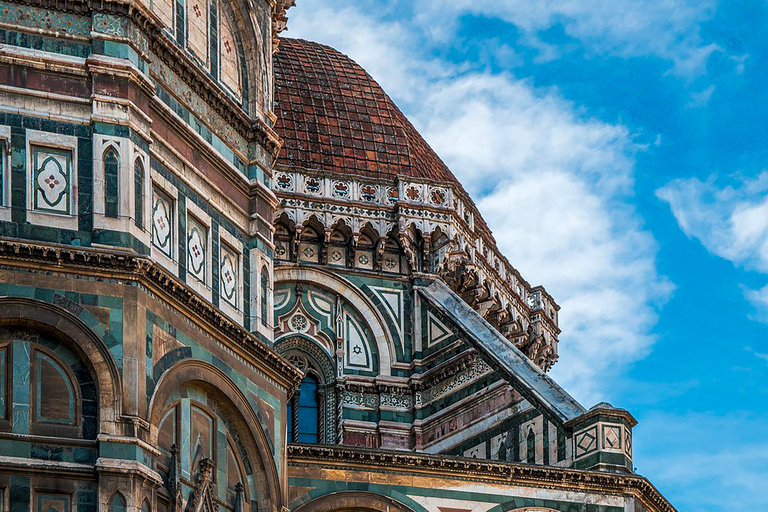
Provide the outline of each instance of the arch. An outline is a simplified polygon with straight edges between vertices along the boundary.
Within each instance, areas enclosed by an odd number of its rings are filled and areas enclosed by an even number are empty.
[[[90,369],[97,385],[99,401],[99,428],[101,433],[117,434],[116,421],[120,413],[121,380],[116,364],[103,340],[96,335],[82,320],[70,312],[58,306],[39,300],[20,297],[7,297],[0,297],[0,327],[9,326],[31,327],[54,335],[67,343]]]
[[[274,283],[301,282],[310,283],[340,295],[356,308],[366,323],[372,334],[376,343],[379,360],[379,375],[391,376],[391,365],[396,359],[396,352],[395,345],[383,316],[370,299],[364,294],[351,282],[337,275],[320,268],[312,267],[276,267]]]
[[[165,406],[173,392],[185,384],[193,384],[222,396],[230,403],[221,404],[228,407],[227,412],[238,429],[254,440],[262,464],[268,495],[265,499],[276,509],[280,509],[285,500],[280,487],[278,471],[271,448],[272,444],[265,431],[257,414],[240,388],[220,369],[210,363],[197,359],[186,359],[174,365],[161,376],[150,400],[147,419],[150,424],[150,444],[157,447],[159,431],[158,427],[165,411]]]
[[[306,374],[311,373],[317,376],[320,384],[321,399],[319,405],[319,437],[321,443],[335,444],[337,437],[337,418],[336,395],[334,391],[336,384],[335,366],[330,355],[324,347],[316,340],[300,333],[289,333],[275,342],[274,347],[275,351],[293,363]],[[294,421],[289,415],[288,421]],[[289,397],[292,401],[295,397]]]
[[[390,497],[369,492],[357,491],[343,491],[325,495],[303,504],[294,510],[294,512],[416,512],[415,510]]]
[[[323,346],[315,340],[305,335],[298,333],[289,333],[275,341],[273,347],[276,352],[287,358],[291,352],[295,351],[300,352],[304,355],[309,357],[310,363],[314,365],[321,379],[323,384],[330,384],[335,378],[335,367],[331,357]]]
[[[109,501],[109,512],[125,512],[127,505],[127,503],[124,497],[120,491],[115,491]]]

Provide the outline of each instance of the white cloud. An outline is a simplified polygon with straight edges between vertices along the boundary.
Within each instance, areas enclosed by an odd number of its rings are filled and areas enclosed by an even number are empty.
[[[645,356],[654,340],[649,333],[657,318],[657,306],[669,296],[671,286],[655,272],[655,240],[643,229],[631,204],[635,152],[640,151],[626,127],[590,119],[576,106],[562,99],[555,89],[539,90],[511,75],[470,72],[444,60],[423,58],[425,45],[432,44],[413,27],[375,18],[363,8],[338,10],[320,0],[303,0],[291,14],[291,35],[318,40],[340,49],[362,64],[404,108],[428,141],[474,195],[502,250],[529,281],[544,284],[561,305],[561,358],[552,375],[587,406],[610,397],[608,384],[627,364]]]
[[[753,319],[768,324],[768,284],[762,288],[757,290],[753,290],[749,289],[745,290],[745,296],[752,306],[756,309],[756,314],[751,318]],[[768,361],[768,354],[754,353],[758,357]]]
[[[416,118],[429,142],[470,190],[485,192],[477,204],[492,229],[502,251],[530,282],[543,283],[561,305],[561,361],[553,371],[553,376],[589,405],[604,396],[606,384],[618,366],[642,358],[654,341],[648,334],[657,319],[654,305],[670,293],[670,285],[656,275],[654,258],[656,249],[654,239],[640,228],[628,199],[632,189],[635,147],[626,128],[580,117],[573,105],[558,98],[554,91],[536,92],[529,84],[504,75],[468,75],[441,84],[425,96]]]
[[[714,15],[716,0],[693,2],[685,0],[658,0],[650,4],[644,0],[541,0],[533,2],[526,0],[454,0],[449,4],[432,0],[419,0],[417,10],[421,13],[417,18],[432,34],[445,40],[452,37],[462,15],[471,14],[500,19],[516,26],[530,46],[544,49],[547,59],[557,58],[559,50],[539,40],[541,32],[560,25],[567,35],[580,41],[588,52],[631,57],[656,56],[673,62],[673,72],[687,78],[704,72],[707,59],[713,52],[722,50],[717,45],[705,43],[701,38],[699,27]]]
[[[668,204],[680,227],[688,237],[698,239],[709,252],[750,270],[768,273],[768,172],[764,171],[754,179],[741,180],[736,185],[718,186],[715,176],[704,182],[696,178],[674,180],[657,191],[657,196]],[[768,286],[758,290],[746,290],[744,295],[757,310],[756,319],[768,323]]]

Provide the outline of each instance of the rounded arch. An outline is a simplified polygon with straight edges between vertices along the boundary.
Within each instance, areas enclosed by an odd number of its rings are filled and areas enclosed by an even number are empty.
[[[186,384],[193,384],[224,398],[227,403],[223,403],[230,418],[240,432],[247,434],[254,442],[261,461],[270,504],[279,510],[284,500],[280,485],[278,472],[272,451],[272,443],[261,424],[259,417],[250,404],[242,390],[220,369],[210,363],[197,359],[187,359],[176,364],[166,371],[161,377],[150,400],[148,418],[150,426],[150,444],[158,446],[158,426],[165,411],[165,406],[174,391]]]
[[[357,491],[344,491],[325,495],[303,504],[294,510],[294,512],[417,512],[417,511],[388,496],[381,495],[369,492]]]
[[[356,307],[373,335],[376,344],[379,360],[379,375],[391,376],[391,365],[396,359],[396,352],[395,345],[383,316],[370,299],[351,282],[337,275],[320,268],[310,267],[292,267],[276,267],[274,272],[275,276],[275,284],[280,283],[298,282],[309,283],[340,295]]]
[[[291,352],[300,352],[304,355],[308,356],[310,362],[315,368],[323,384],[328,384],[335,380],[335,367],[331,357],[323,346],[315,340],[300,333],[288,333],[275,341],[273,348],[276,352],[285,357],[289,357]]]
[[[100,433],[119,434],[116,421],[121,412],[121,384],[120,375],[116,364],[103,340],[92,331],[80,318],[64,308],[40,300],[18,297],[0,297],[0,327],[11,326],[20,326],[34,328],[51,334],[65,341],[90,369],[98,390],[99,415],[98,420]]]

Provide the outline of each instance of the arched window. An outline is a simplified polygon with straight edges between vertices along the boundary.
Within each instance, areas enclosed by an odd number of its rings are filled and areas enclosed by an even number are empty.
[[[246,504],[256,491],[251,487],[249,481],[252,477],[252,461],[233,427],[233,423],[224,415],[219,403],[207,396],[205,392],[195,387],[184,387],[180,394],[181,398],[169,407],[163,415],[158,427],[158,446],[162,454],[157,459],[156,469],[168,478],[173,474],[181,476],[182,471],[188,471],[190,480],[195,481],[199,478],[202,459],[209,459],[215,469],[210,476],[213,495],[224,502],[229,509],[236,509],[237,500],[242,499]],[[176,459],[171,459],[174,452]]]
[[[536,460],[535,453],[535,435],[533,429],[529,429],[526,440],[526,463],[531,464],[535,464]]]
[[[275,223],[275,233],[274,237],[275,243],[275,258],[278,260],[288,261],[292,259],[291,242],[292,236],[291,232],[285,224],[279,220]]]
[[[134,164],[134,181],[135,179],[134,187],[134,223],[138,228],[143,229],[144,225],[144,170],[141,161],[137,158]]]
[[[104,211],[106,217],[114,218],[118,218],[119,192],[119,170],[118,155],[114,148],[110,147],[105,153],[103,158],[104,174]]]
[[[110,501],[109,508],[109,512],[125,512],[126,508],[126,502],[120,492],[116,492]]]
[[[141,508],[141,512],[151,512],[151,507],[148,500],[146,499],[145,499],[142,504]]]
[[[35,381],[34,386],[36,403],[35,414],[35,419],[39,422],[69,425],[75,425],[76,420],[75,401],[75,392],[71,381],[67,373],[61,365],[51,357],[37,350],[35,360]]]
[[[263,266],[261,270],[261,320],[263,325],[268,327],[271,324],[268,304],[269,302],[269,276],[267,267]]]
[[[307,373],[301,383],[298,399],[294,398],[289,404],[288,409],[288,436],[293,442],[306,443],[319,443],[319,380],[311,373]],[[298,417],[298,430],[294,433],[294,419]]]

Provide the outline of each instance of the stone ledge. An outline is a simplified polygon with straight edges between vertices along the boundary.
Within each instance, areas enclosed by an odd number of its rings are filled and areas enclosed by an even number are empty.
[[[245,329],[234,322],[160,266],[149,259],[129,252],[111,251],[97,251],[92,249],[60,245],[44,245],[0,237],[0,262],[21,267],[48,265],[59,267],[79,269],[120,275],[128,280],[142,280],[161,290],[177,302],[184,305],[192,313],[252,357],[254,361],[260,362],[272,371],[273,377],[285,384],[289,395],[299,386],[303,376],[301,372]]]
[[[319,466],[327,469],[333,464],[347,468],[353,466],[400,472],[426,472],[436,476],[447,475],[469,480],[494,480],[501,483],[557,488],[566,488],[614,493],[635,496],[655,512],[677,512],[674,506],[643,476],[569,469],[547,466],[530,465],[435,455],[418,454],[340,446],[289,444],[287,454],[288,466]]]

